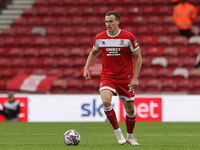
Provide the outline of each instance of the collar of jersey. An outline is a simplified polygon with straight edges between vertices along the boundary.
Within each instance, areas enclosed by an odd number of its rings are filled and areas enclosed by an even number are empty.
[[[119,29],[119,31],[116,35],[112,36],[108,34],[108,30],[107,32],[107,35],[110,37],[115,37],[119,35],[121,31],[121,29]]]

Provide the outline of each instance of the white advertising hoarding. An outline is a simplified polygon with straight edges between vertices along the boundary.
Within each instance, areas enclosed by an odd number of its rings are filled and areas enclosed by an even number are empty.
[[[104,113],[101,98],[99,94],[83,94],[79,95],[63,94],[43,94],[45,95],[37,94],[16,94],[16,99],[20,101],[21,107],[21,111],[19,117],[20,121],[35,122],[97,122],[95,121],[101,122],[106,121],[106,117]],[[152,121],[175,122],[200,122],[200,95],[137,95],[135,100],[136,120],[139,121]],[[119,121],[125,121],[126,114],[123,107],[123,103],[122,103],[117,96],[113,96],[112,103],[114,109],[116,113],[117,117]],[[0,109],[4,108],[3,107],[3,103],[7,100],[7,95],[0,95]],[[0,121],[4,121],[4,118],[0,114]]]

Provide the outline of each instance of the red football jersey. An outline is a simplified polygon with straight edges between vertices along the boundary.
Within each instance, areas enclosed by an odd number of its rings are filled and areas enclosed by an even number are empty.
[[[134,35],[130,32],[123,30],[120,29],[119,33],[115,36],[112,36],[108,35],[107,31],[101,32],[97,34],[95,38],[93,47],[96,51],[100,49],[102,54],[102,69],[101,76],[103,77],[107,77],[119,79],[132,78],[133,74],[133,73],[132,52],[138,50],[139,46]]]

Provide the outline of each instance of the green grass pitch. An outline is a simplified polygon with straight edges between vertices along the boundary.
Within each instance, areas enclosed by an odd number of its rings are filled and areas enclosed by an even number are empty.
[[[139,150],[200,150],[200,122],[193,122],[191,123],[187,122],[183,123],[179,122],[137,122],[135,127],[134,134],[140,144],[139,146],[132,146],[128,144],[120,145],[118,144],[113,130],[111,126],[108,122],[92,122],[82,123],[84,122],[76,123],[33,123],[11,122],[0,123],[0,150],[75,150],[73,149],[80,150],[126,150],[130,149]],[[80,133],[81,137],[81,143],[77,146],[67,146],[63,143],[63,139],[62,137],[65,131],[70,129],[75,129]],[[124,122],[119,122],[120,126],[125,136],[126,136],[126,130]]]

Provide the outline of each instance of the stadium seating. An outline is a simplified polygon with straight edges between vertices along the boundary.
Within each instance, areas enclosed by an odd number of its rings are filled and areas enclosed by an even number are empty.
[[[185,37],[179,36],[179,32],[172,17],[172,12],[171,1],[155,0],[140,0],[136,1],[128,0],[62,0],[51,0],[47,1],[41,0],[35,0],[34,5],[30,8],[26,8],[21,17],[14,19],[10,27],[2,30],[0,36],[0,90],[5,90],[6,84],[10,79],[16,75],[33,74],[58,75],[60,77],[52,86],[51,92],[97,92],[99,84],[99,73],[94,75],[93,80],[87,81],[83,81],[81,72],[85,64],[87,57],[91,50],[96,33],[106,30],[104,23],[104,17],[106,12],[114,9],[120,12],[120,28],[128,30],[134,34],[140,46],[143,59],[143,63],[140,75],[139,88],[134,91],[137,93],[151,92],[156,93],[169,92],[200,93],[200,88],[196,82],[199,78],[199,70],[194,68],[196,56],[200,53],[199,45],[200,45],[199,27],[200,20],[199,15],[195,20],[194,27],[192,31],[193,35],[189,40]],[[198,0],[190,0],[197,6],[200,4]],[[95,62],[99,65],[102,62],[99,56]]]

